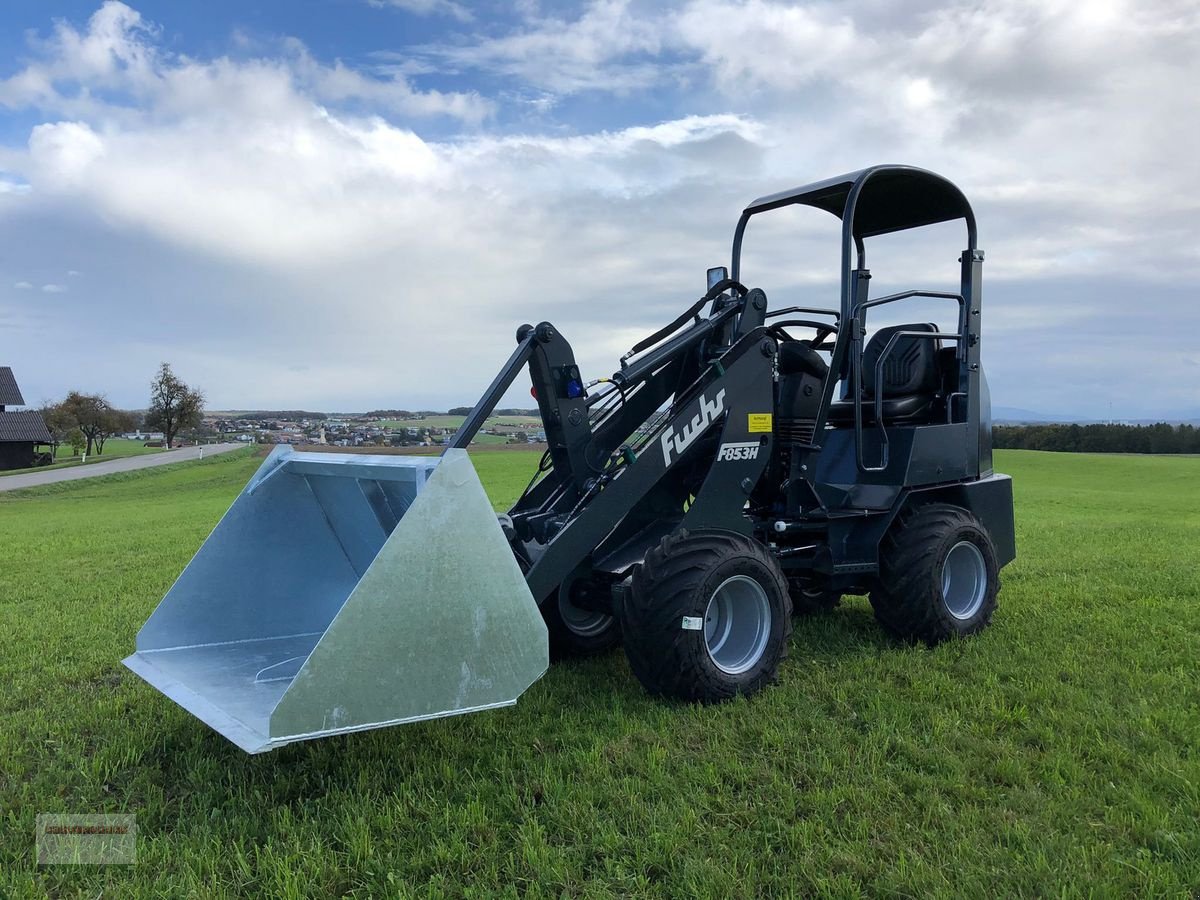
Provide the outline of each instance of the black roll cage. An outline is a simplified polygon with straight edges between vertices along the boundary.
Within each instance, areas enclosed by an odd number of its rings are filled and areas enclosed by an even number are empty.
[[[741,251],[747,225],[753,216],[794,204],[825,210],[841,218],[840,312],[790,306],[786,312],[830,313],[841,327],[835,330],[830,369],[815,428],[818,435],[825,426],[836,381],[843,380],[855,407],[855,427],[858,467],[865,472],[881,472],[888,464],[888,438],[881,412],[882,396],[875,397],[875,422],[879,435],[881,461],[874,465],[865,460],[863,432],[862,359],[867,309],[916,296],[957,300],[959,309],[957,333],[905,333],[892,339],[877,362],[878,371],[900,336],[953,341],[959,366],[958,388],[952,398],[966,397],[969,432],[977,435],[980,421],[979,346],[983,252],[978,249],[976,220],[968,200],[952,182],[928,170],[902,165],[879,165],[757,199],[744,208],[736,227],[732,247],[730,277],[735,281],[741,278]],[[911,290],[869,301],[865,239],[958,219],[966,220],[967,246],[961,256],[961,286],[959,294]]]

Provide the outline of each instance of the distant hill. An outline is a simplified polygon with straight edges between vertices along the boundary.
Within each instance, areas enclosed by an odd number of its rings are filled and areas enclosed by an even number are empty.
[[[452,408],[447,411],[396,409],[378,409],[355,415],[360,415],[371,418],[396,419],[437,417],[438,416],[457,416],[464,417],[472,411],[473,407],[466,406]],[[518,416],[523,417],[536,417],[540,414],[537,409],[498,408],[493,411],[492,417]]]
[[[1022,408],[999,406],[993,406],[992,413],[993,424],[1104,424],[1111,420],[1107,416],[1103,418],[1048,414]],[[1200,425],[1200,410],[1187,410],[1133,418],[1116,415],[1111,421],[1132,425],[1151,425],[1161,423],[1173,425]]]
[[[1050,423],[1075,421],[1072,417],[1050,415],[1026,409],[1002,406],[993,406],[992,411],[993,422],[1000,423]]]
[[[299,410],[206,410],[205,415],[212,417],[234,420],[240,419],[273,420],[281,419],[293,421],[302,419],[317,420],[323,420],[329,417],[328,413]]]

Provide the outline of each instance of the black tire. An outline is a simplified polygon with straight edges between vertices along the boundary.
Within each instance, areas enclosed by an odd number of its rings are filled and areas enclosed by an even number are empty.
[[[732,532],[695,532],[679,529],[650,551],[633,575],[632,588],[621,612],[626,654],[634,674],[649,693],[691,701],[717,702],[756,692],[775,678],[780,661],[785,658],[792,628],[790,599],[785,578],[774,556],[758,541]],[[710,638],[716,646],[710,651]]]
[[[831,611],[841,604],[842,594],[805,579],[791,578],[788,582],[794,617],[821,615]]]
[[[996,608],[999,580],[996,554],[989,534],[972,514],[961,507],[943,504],[928,504],[905,513],[893,524],[880,549],[880,583],[869,595],[876,617],[886,631],[903,640],[919,640],[932,645],[947,639],[975,634],[988,625]],[[945,591],[943,582],[948,559],[951,563],[951,577]],[[958,581],[959,572],[967,573]]]
[[[574,605],[571,601],[572,592],[591,588],[590,584],[569,580],[541,605],[540,609],[548,631],[551,658],[556,660],[597,655],[608,651],[622,642],[621,626],[617,617],[595,613]]]

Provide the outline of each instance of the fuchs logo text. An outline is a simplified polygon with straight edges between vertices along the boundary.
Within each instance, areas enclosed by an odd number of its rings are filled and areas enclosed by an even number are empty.
[[[724,412],[725,389],[721,389],[710,403],[703,393],[699,398],[699,410],[692,418],[689,423],[683,426],[680,433],[676,435],[674,427],[670,427],[665,431],[660,440],[664,458],[664,466],[670,466],[673,452],[676,458],[683,454],[702,432]]]
[[[759,442],[744,442],[740,443],[727,443],[720,446],[716,461],[747,460],[753,460],[757,458],[760,446]]]

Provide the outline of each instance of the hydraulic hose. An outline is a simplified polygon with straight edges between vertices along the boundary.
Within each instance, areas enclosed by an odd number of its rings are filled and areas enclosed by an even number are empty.
[[[622,365],[631,357],[656,344],[664,338],[668,336],[697,315],[704,306],[726,291],[731,289],[736,290],[742,297],[748,292],[747,288],[739,282],[732,279],[723,279],[711,288],[695,303],[675,320],[661,329],[637,343],[621,360]]]

